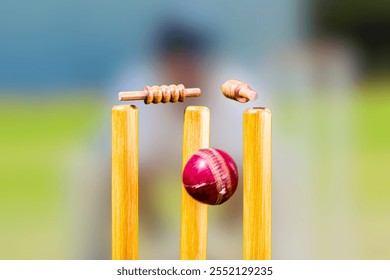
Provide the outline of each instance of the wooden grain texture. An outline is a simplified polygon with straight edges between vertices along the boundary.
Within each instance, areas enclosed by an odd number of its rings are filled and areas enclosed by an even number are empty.
[[[181,229],[180,252],[180,259],[185,260],[202,260],[206,259],[207,243],[207,205],[196,201],[189,195],[182,185]],[[210,118],[210,113],[208,107],[194,106],[190,106],[185,110],[184,117],[183,144],[183,169],[189,158],[201,148],[209,148],[209,142]]]
[[[271,149],[271,111],[266,108],[251,108],[244,111],[244,136],[243,143],[244,147],[243,158],[243,258],[246,260],[266,260],[271,259],[271,179],[272,172]]]
[[[230,79],[223,84],[221,88],[222,92],[223,93],[225,97],[235,100],[241,103],[244,103],[257,99],[257,95],[256,93],[248,83],[233,79]]]
[[[117,260],[131,260],[138,259],[138,110],[135,106],[129,105],[122,105],[118,106],[114,106],[112,110],[112,259]]]
[[[200,88],[185,88],[183,84],[178,85],[173,85],[151,86],[153,87],[147,86],[141,91],[129,91],[119,92],[118,96],[120,101],[145,100],[145,104],[164,102],[162,103],[171,102],[175,102],[179,101],[182,102],[188,97],[197,97],[201,95],[201,91]]]

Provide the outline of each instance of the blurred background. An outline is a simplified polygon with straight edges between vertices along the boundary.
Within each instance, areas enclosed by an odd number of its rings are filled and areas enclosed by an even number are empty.
[[[202,97],[173,104],[145,105],[141,102],[133,102],[139,107],[140,127],[140,259],[179,259],[182,116],[186,105],[204,105],[211,109],[211,145],[232,154],[242,174],[242,111],[250,106],[267,106],[273,111],[273,259],[390,259],[390,73],[389,10],[384,1],[326,1],[290,0],[260,1],[113,1],[3,1],[0,10],[0,259],[111,259],[111,124],[111,107],[116,104],[118,91],[142,89],[146,85],[179,83],[202,89]],[[209,208],[209,238],[208,259],[240,259],[242,255],[242,175],[237,193],[223,205]],[[248,81],[259,94],[256,102],[241,104],[224,98],[219,90],[222,83],[231,78]]]

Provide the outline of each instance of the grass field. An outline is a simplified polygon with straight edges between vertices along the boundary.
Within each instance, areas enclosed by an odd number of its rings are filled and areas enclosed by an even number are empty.
[[[93,131],[97,129],[102,113],[103,103],[95,99],[71,94],[61,98],[43,97],[38,96],[18,98],[9,97],[0,103],[0,203],[0,259],[63,258],[67,256],[67,244],[69,244],[69,226],[65,210],[67,191],[64,175],[65,161],[67,154],[78,147],[85,145]]]

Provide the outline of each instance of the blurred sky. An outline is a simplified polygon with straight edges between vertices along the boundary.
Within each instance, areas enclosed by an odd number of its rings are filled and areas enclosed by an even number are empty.
[[[146,259],[179,258],[180,187],[182,114],[187,105],[203,105],[211,108],[211,144],[232,154],[242,172],[242,111],[249,106],[267,106],[273,111],[273,259],[390,259],[390,183],[388,176],[390,157],[390,133],[387,128],[390,120],[389,49],[388,31],[390,14],[384,1],[310,1],[304,0],[246,1],[73,1],[3,1],[0,10],[0,259],[109,259],[111,242],[110,145],[110,107],[117,103],[117,92],[123,90],[141,90],[145,85],[179,83],[201,87],[202,97],[179,104],[146,105],[135,101],[140,113],[140,257]],[[223,206],[210,208],[208,257],[214,259],[241,259],[242,190],[240,186],[233,198]],[[168,23],[180,28],[200,45],[193,54],[193,43],[188,44],[190,51],[184,55],[177,53],[162,54],[161,35]],[[260,98],[251,104],[238,104],[221,96],[220,87],[229,77],[248,81],[258,92]]]

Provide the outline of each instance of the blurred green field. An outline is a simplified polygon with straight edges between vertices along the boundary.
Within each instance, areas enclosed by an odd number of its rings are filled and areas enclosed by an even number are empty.
[[[354,155],[354,161],[355,163],[353,172],[357,190],[355,199],[359,213],[357,215],[357,219],[360,226],[357,235],[360,236],[360,243],[361,247],[359,251],[361,258],[370,259],[390,259],[390,176],[390,87],[378,87],[372,86],[364,88],[362,94],[357,99],[354,123],[356,127],[356,144]]]
[[[18,98],[11,97],[3,98],[0,104],[0,232],[0,259],[60,259],[67,256],[67,244],[69,244],[69,219],[64,210],[69,208],[67,200],[69,193],[64,172],[67,154],[78,147],[88,144],[93,131],[97,129],[102,113],[103,103],[87,95],[66,94],[62,97],[39,96]]]
[[[29,97],[17,98],[3,95],[0,107],[0,259],[58,259],[69,258],[72,254],[69,250],[70,235],[69,216],[65,212],[72,205],[65,205],[69,200],[69,191],[65,172],[69,159],[69,155],[87,146],[99,129],[103,118],[109,116],[110,108],[106,108],[101,99],[92,98],[92,95],[67,94],[60,98],[46,96],[42,98]],[[382,86],[369,86],[361,89],[348,106],[352,113],[352,121],[354,140],[352,147],[353,164],[350,168],[353,175],[356,217],[359,230],[358,237],[361,241],[355,258],[390,258],[390,227],[389,223],[390,211],[390,182],[389,178],[390,164],[390,88]],[[326,144],[318,133],[318,123],[327,105],[319,101],[313,111],[317,116],[312,123],[315,142],[315,150],[318,150],[318,158],[326,157]],[[327,169],[319,171],[318,178],[327,178]]]

